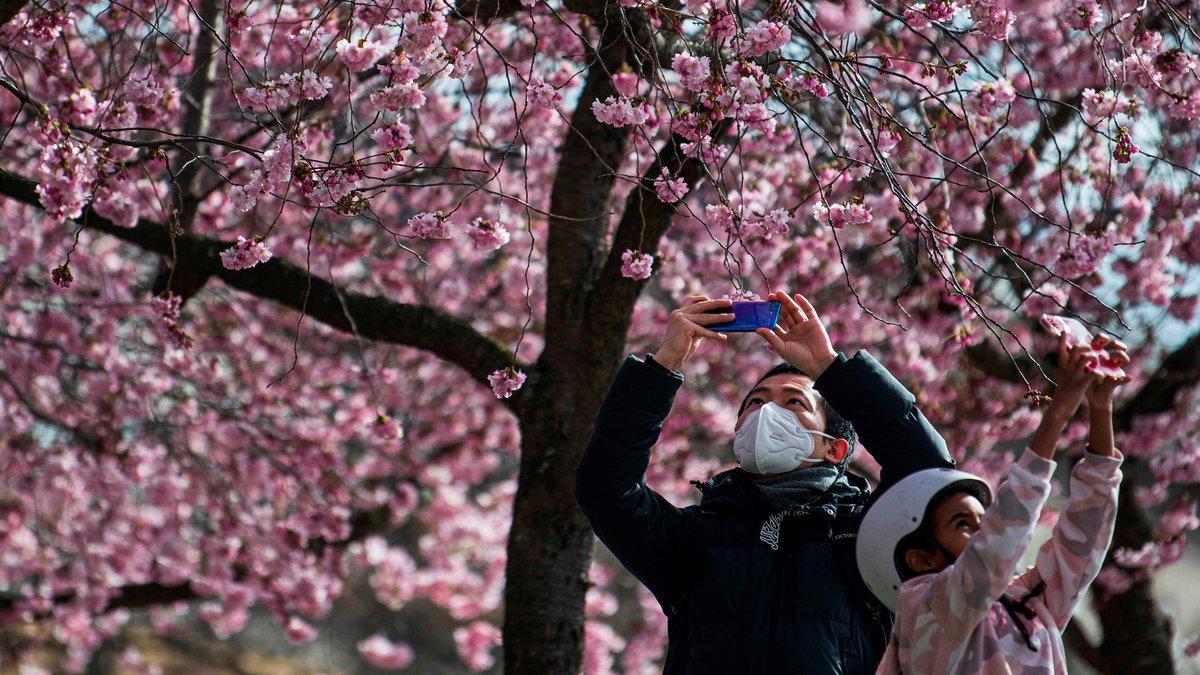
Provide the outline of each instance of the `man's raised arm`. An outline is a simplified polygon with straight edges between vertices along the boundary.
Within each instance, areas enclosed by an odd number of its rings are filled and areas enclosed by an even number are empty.
[[[655,356],[642,360],[629,355],[618,371],[596,417],[595,428],[576,471],[576,498],[598,537],[622,563],[664,603],[671,601],[683,576],[680,569],[687,561],[686,548],[694,541],[690,534],[691,514],[676,507],[644,484],[651,454],[684,377],[677,372],[702,339],[725,340],[702,325],[733,319],[730,314],[705,314],[706,310],[728,307],[729,302],[695,296],[673,313],[663,343]]]
[[[782,329],[757,331],[781,356],[814,379],[814,387],[837,412],[853,424],[861,440],[881,466],[880,489],[884,489],[910,473],[923,469],[954,466],[945,442],[916,405],[915,397],[868,352],[862,349],[851,359],[835,350],[815,309],[803,295],[791,296],[778,290],[768,298],[782,303]]]

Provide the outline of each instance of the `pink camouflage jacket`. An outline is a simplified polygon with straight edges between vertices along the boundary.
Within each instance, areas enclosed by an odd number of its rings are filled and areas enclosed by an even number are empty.
[[[1026,450],[1014,466],[962,555],[948,569],[907,580],[900,589],[896,619],[891,641],[877,672],[891,674],[979,673],[990,674],[1066,673],[1066,664],[1061,634],[1086,589],[1098,574],[1111,540],[1115,517],[1122,456],[1108,457],[1087,453],[1073,470],[1068,501],[1049,540],[1039,550],[1034,567],[1013,579],[1050,490],[1050,478],[1057,464]]]

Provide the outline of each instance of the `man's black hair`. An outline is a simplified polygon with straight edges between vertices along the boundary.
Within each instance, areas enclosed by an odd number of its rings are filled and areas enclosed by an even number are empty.
[[[857,433],[851,422],[838,413],[828,402],[824,397],[818,394],[826,420],[825,433],[836,438],[841,438],[847,441],[849,448],[847,459],[852,455],[857,439]],[[765,380],[771,377],[783,374],[810,377],[799,369],[787,362],[782,362],[772,367],[761,376],[750,389],[751,391]],[[748,392],[739,407],[738,413],[739,417],[746,407],[750,396]]]

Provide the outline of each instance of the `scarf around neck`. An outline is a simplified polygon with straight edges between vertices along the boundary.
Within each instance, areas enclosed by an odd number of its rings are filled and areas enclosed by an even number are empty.
[[[845,475],[845,466],[822,462],[817,465],[780,474],[765,476],[752,476],[752,481],[764,496],[772,510],[760,529],[760,539],[773,550],[778,550],[781,523],[784,518],[810,515],[823,509],[832,515],[833,505],[842,498],[860,495],[861,489],[850,484]]]

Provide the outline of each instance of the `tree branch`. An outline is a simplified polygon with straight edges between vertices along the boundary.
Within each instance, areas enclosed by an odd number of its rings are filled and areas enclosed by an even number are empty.
[[[601,24],[599,44],[595,51],[590,51],[586,79],[558,154],[559,163],[550,195],[545,330],[547,336],[543,364],[570,368],[580,344],[579,336],[587,286],[603,253],[604,237],[610,217],[612,191],[618,169],[625,156],[630,128],[610,126],[599,121],[591,109],[592,103],[617,94],[611,77],[627,63],[628,52],[622,32],[621,16],[617,15]]]
[[[1150,578],[1134,579],[1128,589],[1109,598],[1098,608],[1104,636],[1098,650],[1103,672],[1173,673],[1172,627],[1151,593]],[[1114,414],[1114,429],[1119,432],[1128,432],[1137,416],[1166,412],[1174,406],[1177,395],[1184,389],[1200,382],[1200,331],[1164,359],[1159,368],[1134,396]],[[1135,457],[1126,460],[1126,479],[1122,482],[1111,550],[1124,548],[1137,549],[1154,540],[1157,534],[1155,520],[1136,500],[1137,487],[1147,478],[1144,468]]]
[[[587,318],[588,332],[598,340],[617,336],[623,345],[633,309],[644,282],[624,278],[621,274],[622,254],[627,248],[648,252],[656,251],[661,238],[668,228],[677,206],[659,200],[652,181],[662,173],[682,177],[693,191],[704,176],[704,164],[696,158],[684,156],[680,147],[685,140],[675,135],[659,153],[628,197],[602,272],[588,299]],[[712,134],[712,138],[720,138],[728,128],[727,121],[719,124]],[[609,353],[612,344],[590,346],[591,353]]]
[[[1067,625],[1063,633],[1064,643],[1075,653],[1085,660],[1091,667],[1100,672],[1106,671],[1105,662],[1098,648],[1094,646],[1079,627],[1077,622],[1072,620]]]
[[[1135,416],[1160,413],[1171,409],[1179,392],[1200,382],[1200,331],[1190,337],[1187,341],[1164,359],[1161,365],[1135,396],[1119,409],[1114,416],[1114,428],[1118,431],[1129,431]]]
[[[163,225],[142,220],[133,229],[117,226],[88,208],[78,220],[84,227],[107,234],[162,256],[175,256],[198,271],[219,278],[228,286],[299,311],[332,328],[346,332],[356,331],[363,338],[413,347],[430,352],[468,372],[478,381],[486,384],[488,375],[511,364],[511,354],[499,344],[475,330],[468,322],[430,306],[399,303],[380,296],[371,296],[339,288],[326,279],[310,274],[302,268],[278,258],[245,270],[228,270],[221,264],[218,253],[234,245],[230,242],[192,235],[170,236]],[[40,209],[35,182],[0,168],[0,194]],[[512,406],[521,399],[521,391],[505,402]]]

